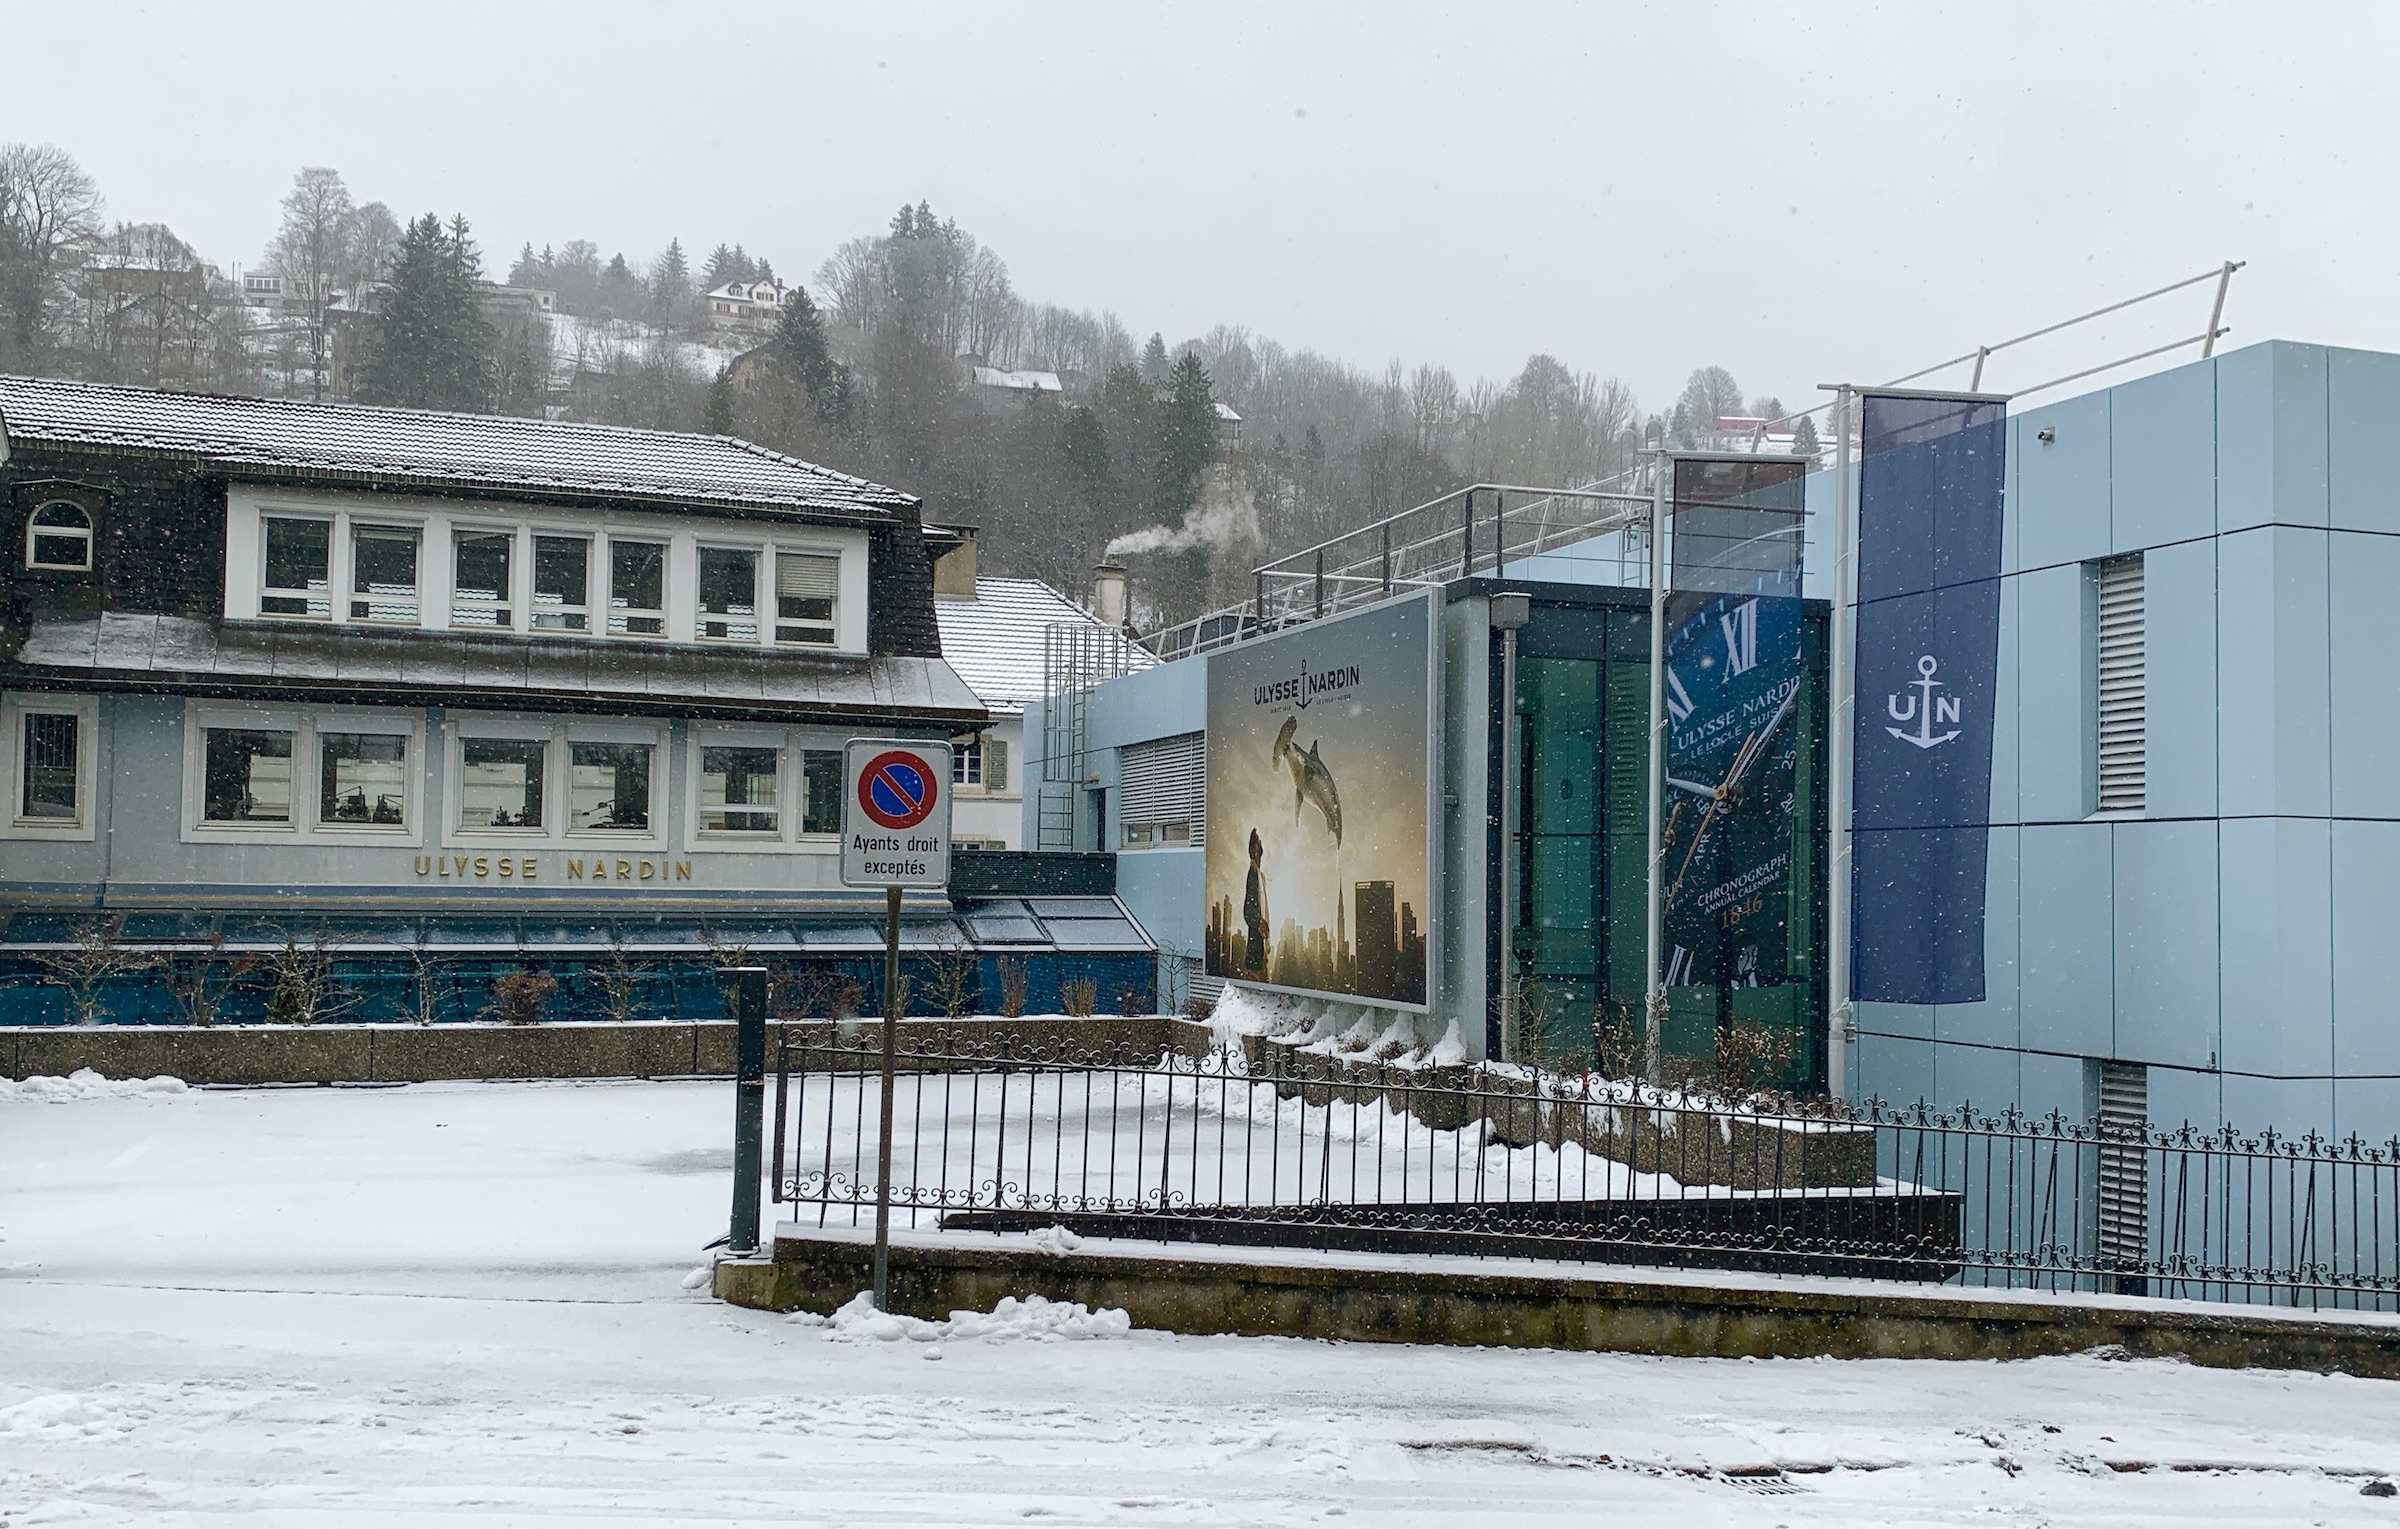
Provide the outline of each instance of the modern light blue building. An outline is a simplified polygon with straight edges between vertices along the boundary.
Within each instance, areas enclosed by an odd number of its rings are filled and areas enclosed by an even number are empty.
[[[2163,1122],[2383,1139],[2400,1131],[2400,1014],[2384,978],[2400,936],[2400,491],[2386,465],[2400,417],[2400,356],[2272,341],[2013,415],[2009,424],[1983,1002],[1952,1006],[1860,1005],[1839,1072],[1851,1097],[2088,1117],[2107,1103]],[[1173,788],[1179,766],[1196,772],[1206,654],[1098,686],[1087,702],[1090,796],[1076,834],[1084,847],[1119,849],[1122,892],[1164,950],[1197,950],[1202,922],[1198,800]],[[1639,584],[1643,569],[1612,536],[1508,563],[1507,577],[1548,583]],[[1831,596],[1831,474],[1810,480],[1806,593]]]
[[[2385,983],[2400,907],[2400,488],[2385,469],[2400,407],[2400,356],[2272,341],[2012,416],[2009,432],[1984,1003],[1923,1008],[1862,1004],[1848,1077],[1853,1094],[2084,1114],[2097,1110],[2102,1080],[2144,1090],[2153,1120],[2382,1139],[2400,1130],[2400,1019]]]

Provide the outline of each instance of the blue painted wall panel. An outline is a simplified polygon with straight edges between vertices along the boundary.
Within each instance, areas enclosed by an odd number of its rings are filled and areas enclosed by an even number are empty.
[[[2197,362],[2111,389],[2111,550],[2122,554],[2213,535],[2216,528],[2213,440],[2215,393],[2212,367]]]
[[[2329,533],[2329,706],[2330,810],[2340,817],[2400,818],[2400,537],[2338,532]]]
[[[2330,871],[2328,826],[2322,819],[2246,819],[2225,821],[2220,828],[2221,929],[2223,933],[2220,1064],[2228,1069],[2274,1075],[2325,1074],[2331,1065],[2332,1020]]]
[[[2274,361],[2274,475],[2275,519],[2280,524],[2317,527],[2329,525],[2328,464],[2328,356],[2323,346],[2270,341]]]
[[[1997,825],[2021,821],[2019,797],[2019,719],[2021,710],[2019,580],[2005,577],[2000,584],[1998,654],[1994,685],[1991,821]]]
[[[2255,345],[2214,358],[2217,430],[2215,442],[2217,530],[2222,534],[2270,524],[2275,520],[2274,451],[2275,362],[2270,345]]]
[[[2329,522],[2333,527],[2382,533],[2400,533],[2400,462],[2395,462],[2391,444],[2396,423],[2400,423],[2400,356],[2339,348],[2327,351],[2328,497]]]
[[[2217,811],[2218,676],[2217,671],[2217,543],[2214,538],[2155,548],[2144,554],[2147,637],[2147,813],[2153,817],[2213,817]]]
[[[1120,853],[1117,858],[1118,895],[1142,924],[1162,953],[1199,957],[1202,952],[1205,901],[1202,848],[1158,849]]]
[[[2020,418],[2016,462],[2018,490],[2011,501],[2017,526],[2018,568],[2031,569],[2107,556],[2110,549],[2109,510],[2109,394],[2104,391],[2030,411]],[[2038,441],[2038,432],[2047,427],[2055,437],[2047,444]]]
[[[2086,577],[2080,564],[2068,563],[2009,579],[2017,598],[2018,677],[2017,789],[2022,822],[2075,821],[2090,811],[2092,787],[2088,762],[2094,713],[2086,651]],[[1859,697],[1861,707],[1884,705],[1883,697]]]
[[[2113,885],[2111,824],[2096,823],[2024,827],[2019,834],[2020,1032],[2027,1047],[2091,1056],[2107,1056],[2111,1044],[2114,942],[2111,890]]]
[[[2218,908],[2216,823],[2204,821],[2114,823],[2114,1055],[2121,1059],[2206,1066],[2217,1049],[2219,982],[2213,947]]]
[[[2273,812],[2321,817],[2330,810],[2330,716],[2329,533],[2315,528],[2279,527],[2274,531],[2273,700],[2274,773]]]
[[[2394,1008],[2392,981],[2395,943],[2400,936],[2400,823],[2334,820],[2329,826],[2330,846],[2334,1071],[2400,1076],[2400,1012]]]
[[[1850,1084],[1852,1098],[1878,1099],[1896,1107],[1935,1099],[1934,1047],[1919,1040],[1889,1038],[1876,1032],[1888,1029],[1888,1017],[1874,1012],[1891,1006],[1862,1005],[1860,1023],[1863,1033],[1852,1051],[1854,1074]]]

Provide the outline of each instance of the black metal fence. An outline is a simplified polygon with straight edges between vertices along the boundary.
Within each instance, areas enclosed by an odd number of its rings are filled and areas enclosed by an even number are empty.
[[[1253,1040],[1240,1049],[1093,1052],[997,1049],[948,1033],[904,1042],[899,1062],[891,1190],[896,1225],[1019,1231],[1061,1225],[1080,1234],[1199,1242],[1525,1257],[1828,1274],[2057,1292],[2115,1292],[2319,1308],[2400,1310],[2400,1144],[2112,1125],[1874,1105],[1837,1113],[1761,1105],[1730,1109],[1700,1097],[1589,1077],[1549,1077],[1466,1065],[1410,1067],[1304,1052]],[[881,1038],[872,1022],[847,1030],[786,1033],[775,1056],[770,1184],[788,1219],[873,1220]]]

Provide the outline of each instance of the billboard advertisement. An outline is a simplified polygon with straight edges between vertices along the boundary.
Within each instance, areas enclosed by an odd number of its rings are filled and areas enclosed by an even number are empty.
[[[1799,715],[1805,672],[1803,600],[1774,595],[1672,596],[1665,685],[1668,728],[1664,836],[1664,984],[1671,988],[1739,989],[1777,986],[1804,976],[1795,960],[1794,907],[1796,833],[1805,816],[1798,771],[1807,719]]]
[[[1421,1009],[1426,1003],[1435,657],[1434,596],[1401,599],[1210,654],[1207,705],[1206,971],[1211,975],[1287,990]]]

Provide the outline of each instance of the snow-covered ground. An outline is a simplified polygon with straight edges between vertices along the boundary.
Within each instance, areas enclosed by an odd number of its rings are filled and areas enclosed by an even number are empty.
[[[2400,1524],[2400,1500],[2360,1495],[2374,1474],[2400,1472],[2400,1383],[2083,1358],[2004,1364],[1732,1362],[1181,1337],[1029,1303],[966,1322],[796,1321],[724,1307],[684,1287],[700,1247],[725,1224],[732,1089],[723,1083],[435,1085],[379,1090],[0,1089],[0,1523],[333,1524],[1298,1524]]]

